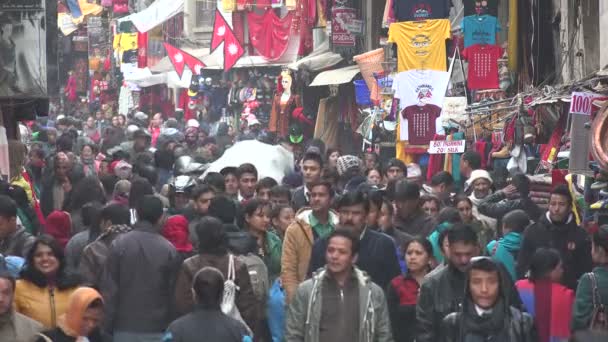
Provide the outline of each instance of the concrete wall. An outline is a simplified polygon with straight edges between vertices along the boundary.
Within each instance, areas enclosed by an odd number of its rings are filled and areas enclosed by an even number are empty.
[[[608,1],[602,0],[599,3],[599,32],[600,36],[599,42],[600,56],[599,61],[600,69],[608,65]]]

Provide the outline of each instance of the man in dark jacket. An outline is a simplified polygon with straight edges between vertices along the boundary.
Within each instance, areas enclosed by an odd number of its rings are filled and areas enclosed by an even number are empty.
[[[543,247],[556,249],[560,254],[564,271],[562,283],[571,289],[576,290],[577,282],[584,273],[592,271],[591,244],[588,234],[576,224],[572,210],[572,198],[566,185],[560,185],[555,188],[550,196],[549,209],[535,224],[526,229],[519,254],[517,264],[516,271],[519,278],[523,278],[528,270],[531,257],[538,248]]]
[[[113,332],[113,342],[158,341],[162,339],[162,333],[171,320],[172,288],[178,266],[179,257],[175,247],[160,235],[164,214],[162,201],[154,195],[145,195],[137,207],[137,216],[140,220],[134,224],[133,231],[121,235],[112,243],[102,277],[101,286],[103,296],[106,300],[106,320],[108,331]]]
[[[412,236],[420,235],[426,237],[431,233],[435,225],[433,218],[426,214],[421,208],[420,193],[420,187],[415,183],[409,182],[406,180],[399,180],[395,187],[394,200],[397,209],[394,221],[394,227]]]
[[[437,272],[433,272],[426,276],[420,289],[416,310],[417,326],[416,342],[435,342],[440,340],[439,332],[445,317],[450,313],[461,311],[465,298],[466,272],[473,257],[479,256],[479,244],[477,235],[473,227],[467,224],[458,223],[447,231],[447,237],[449,245],[448,265]],[[505,293],[509,299],[509,304],[518,308],[522,307],[521,301],[512,281],[503,266],[499,266],[500,270],[505,276]]]
[[[304,183],[305,184],[295,189],[292,198],[292,206],[296,212],[310,204],[310,190],[311,185],[316,183],[320,180],[323,167],[323,160],[320,154],[313,150],[314,151],[309,151],[304,154],[302,164],[302,174]]]
[[[26,231],[24,227],[17,225],[17,205],[11,198],[5,195],[0,195],[0,254],[7,256],[16,256],[25,258],[27,252],[33,244],[36,239]]]
[[[462,308],[450,314],[443,319],[440,336],[442,341],[447,342],[474,341],[499,341],[528,342],[537,341],[533,318],[510,304],[510,296],[508,292],[510,288],[508,276],[500,269],[499,265],[487,257],[482,257],[472,262],[467,272],[466,289],[464,301]]]
[[[533,202],[529,196],[530,186],[530,182],[528,178],[525,174],[517,174],[512,177],[511,184],[499,191],[486,197],[478,206],[478,210],[480,214],[499,220],[497,227],[501,227],[500,219],[509,212],[519,209],[524,210],[533,222],[537,221],[542,212],[538,205]]]
[[[211,342],[238,342],[251,341],[251,333],[247,327],[243,322],[228,316],[223,313],[220,307],[224,292],[224,276],[218,269],[211,267],[204,267],[196,273],[192,282],[191,289],[194,295],[197,304],[194,311],[171,323],[162,341],[165,342],[197,342],[203,340]]]
[[[390,281],[401,272],[399,262],[397,256],[395,244],[392,239],[384,234],[366,228],[366,221],[369,210],[369,202],[364,193],[358,191],[346,193],[337,202],[336,208],[339,215],[339,222],[338,227],[349,230],[360,237],[360,247],[356,263],[358,268],[368,273],[374,283],[385,290]],[[325,265],[325,251],[328,243],[327,238],[317,240],[313,246],[309,269],[309,275]]]
[[[465,286],[465,271],[473,257],[479,255],[479,245],[477,235],[470,225],[458,224],[448,231],[448,237],[450,251],[448,265],[444,268],[426,277],[420,289],[416,310],[417,326],[416,342],[434,342],[439,341],[439,329],[444,318],[452,312],[459,311],[463,301]]]

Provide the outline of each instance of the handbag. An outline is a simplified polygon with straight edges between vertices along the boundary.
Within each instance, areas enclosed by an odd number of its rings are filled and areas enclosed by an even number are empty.
[[[608,331],[608,318],[605,307],[601,300],[598,287],[596,276],[593,272],[589,272],[588,275],[590,279],[591,283],[592,295],[593,309],[589,326],[589,330],[593,330]]]
[[[232,318],[244,324],[250,334],[252,333],[250,328],[246,323],[242,317],[238,308],[235,302],[236,298],[236,294],[239,289],[235,282],[235,271],[234,256],[231,254],[229,254],[229,258],[228,271],[227,277],[224,283],[224,289],[222,301],[220,306],[223,313]]]

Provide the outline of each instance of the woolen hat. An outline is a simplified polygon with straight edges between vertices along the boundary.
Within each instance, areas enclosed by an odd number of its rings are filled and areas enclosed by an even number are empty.
[[[337,163],[337,171],[340,176],[341,176],[346,173],[349,169],[361,166],[361,162],[359,158],[355,156],[351,155],[343,155],[338,158]]]

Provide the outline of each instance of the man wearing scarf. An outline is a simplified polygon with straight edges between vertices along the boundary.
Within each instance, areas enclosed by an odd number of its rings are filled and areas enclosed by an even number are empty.
[[[480,342],[484,341],[507,342],[520,342],[537,341],[533,318],[528,314],[523,312],[511,305],[510,299],[511,283],[506,274],[497,263],[488,257],[473,258],[466,274],[465,295],[461,309],[448,315],[443,319],[440,336],[442,342]]]

